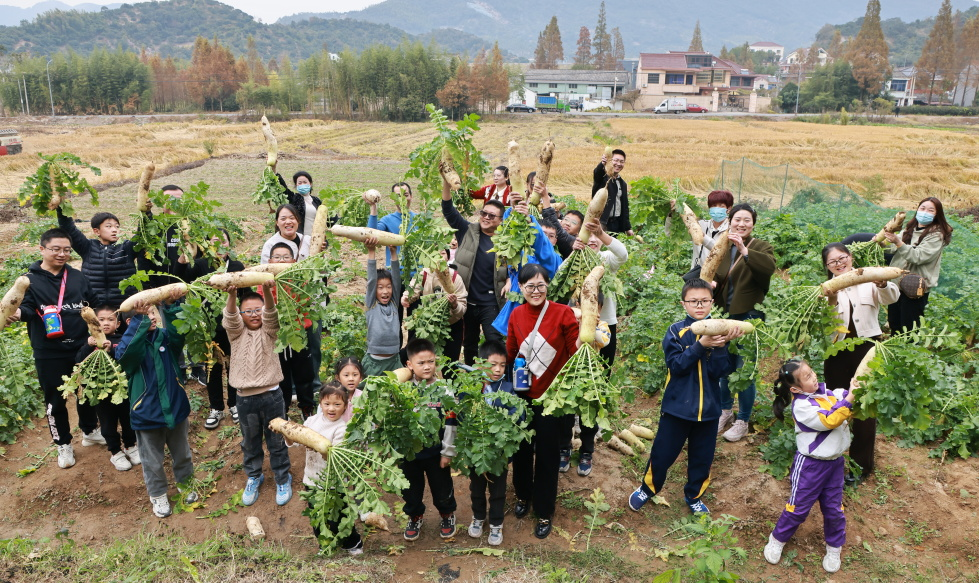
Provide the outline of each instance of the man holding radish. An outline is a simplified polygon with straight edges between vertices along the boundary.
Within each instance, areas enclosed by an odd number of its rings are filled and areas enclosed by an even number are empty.
[[[628,184],[621,177],[621,171],[625,168],[626,154],[622,149],[613,149],[610,154],[605,154],[593,172],[592,197],[601,189],[606,188],[608,192],[608,198],[601,219],[602,224],[608,233],[625,233],[631,236],[635,234],[631,227],[628,194]]]

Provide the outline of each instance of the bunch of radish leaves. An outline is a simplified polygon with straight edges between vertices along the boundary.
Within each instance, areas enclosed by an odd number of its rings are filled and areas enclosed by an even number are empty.
[[[572,357],[567,361],[550,386],[534,403],[543,406],[543,414],[557,416],[573,414],[579,415],[584,426],[597,426],[604,430],[610,429],[610,419],[618,409],[620,389],[608,382],[607,369],[604,358],[588,343],[581,345]]]
[[[585,279],[593,269],[603,263],[601,255],[589,247],[578,250],[575,250],[562,262],[550,284],[548,294],[550,300],[562,302],[577,301],[580,291]],[[623,294],[623,284],[616,274],[606,272],[600,280],[600,288],[607,301]]]
[[[405,321],[406,329],[414,331],[416,337],[426,339],[434,344],[436,354],[441,353],[446,343],[450,338],[449,324],[450,308],[448,300],[445,293],[440,292],[421,296],[419,304],[412,313]]]
[[[76,364],[70,376],[63,376],[63,383],[60,390],[65,398],[71,395],[76,395],[80,404],[94,405],[102,401],[108,400],[113,404],[121,404],[128,396],[128,382],[126,376],[116,361],[104,349],[96,349],[81,362]]]
[[[71,196],[87,192],[91,196],[93,204],[98,205],[98,194],[94,187],[82,176],[76,168],[88,169],[97,176],[101,175],[100,169],[84,162],[78,156],[68,153],[61,153],[50,155],[39,154],[38,155],[43,161],[36,171],[27,178],[18,191],[18,202],[23,206],[30,203],[39,216],[52,216],[56,211],[48,206],[60,207],[64,215],[74,217],[74,210],[70,200]]]
[[[264,203],[269,205],[270,210],[277,208],[278,206],[289,202],[285,188],[281,183],[278,176],[272,168],[266,165],[263,171],[262,177],[252,198],[253,203],[261,205]]]
[[[319,196],[322,202],[336,219],[334,224],[355,227],[362,227],[366,226],[370,212],[370,207],[364,199],[362,192],[354,189],[340,186],[330,186],[319,191]]]
[[[449,248],[454,232],[441,217],[436,218],[431,210],[423,210],[410,218],[406,216],[402,221],[400,234],[405,237],[405,244],[401,249],[402,281],[408,281],[414,271],[423,268],[428,268],[434,270],[447,269],[447,263],[442,251]]]
[[[489,251],[496,254],[496,267],[504,266],[516,269],[530,257],[534,255],[533,246],[539,233],[537,228],[528,216],[518,212],[512,211],[497,230],[492,239],[494,247]]]
[[[281,351],[288,347],[295,351],[301,350],[307,346],[308,338],[305,325],[307,319],[318,323],[326,317],[326,307],[323,305],[330,293],[337,289],[327,283],[326,277],[334,273],[342,265],[340,261],[325,254],[315,254],[294,264],[275,277],[276,307],[278,313],[279,329],[276,350]]]

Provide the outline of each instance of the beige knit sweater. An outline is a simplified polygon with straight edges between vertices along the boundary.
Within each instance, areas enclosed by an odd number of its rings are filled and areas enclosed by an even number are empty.
[[[225,307],[223,313],[222,324],[226,331],[230,342],[231,350],[229,368],[229,384],[237,388],[238,395],[251,396],[276,388],[283,378],[278,356],[274,350],[279,327],[276,309],[262,311],[262,325],[259,329],[251,330],[245,327],[240,312],[229,313]]]

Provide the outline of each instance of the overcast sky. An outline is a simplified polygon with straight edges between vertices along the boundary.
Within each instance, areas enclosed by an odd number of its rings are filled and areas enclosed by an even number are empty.
[[[382,0],[289,0],[280,3],[257,0],[220,0],[225,4],[230,5],[268,23],[273,22],[281,17],[303,12],[322,12],[358,10],[372,4],[376,4]],[[41,0],[0,0],[0,4],[17,6],[23,8],[37,4]],[[66,4],[75,5],[83,3],[106,4],[121,2],[126,0],[60,0]],[[130,3],[137,3],[137,1],[130,0]]]

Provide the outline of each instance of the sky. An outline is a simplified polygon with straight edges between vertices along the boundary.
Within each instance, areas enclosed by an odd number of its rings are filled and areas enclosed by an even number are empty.
[[[346,11],[358,10],[372,4],[376,4],[382,0],[287,0],[283,2],[271,2],[260,0],[219,0],[225,3],[239,9],[267,23],[273,22],[281,17],[303,12],[319,12]],[[25,8],[37,4],[41,0],[0,0],[0,4],[9,5]],[[83,3],[104,4],[119,3],[127,0],[60,0],[66,4],[75,5]],[[132,3],[136,3],[140,0],[128,0]]]

